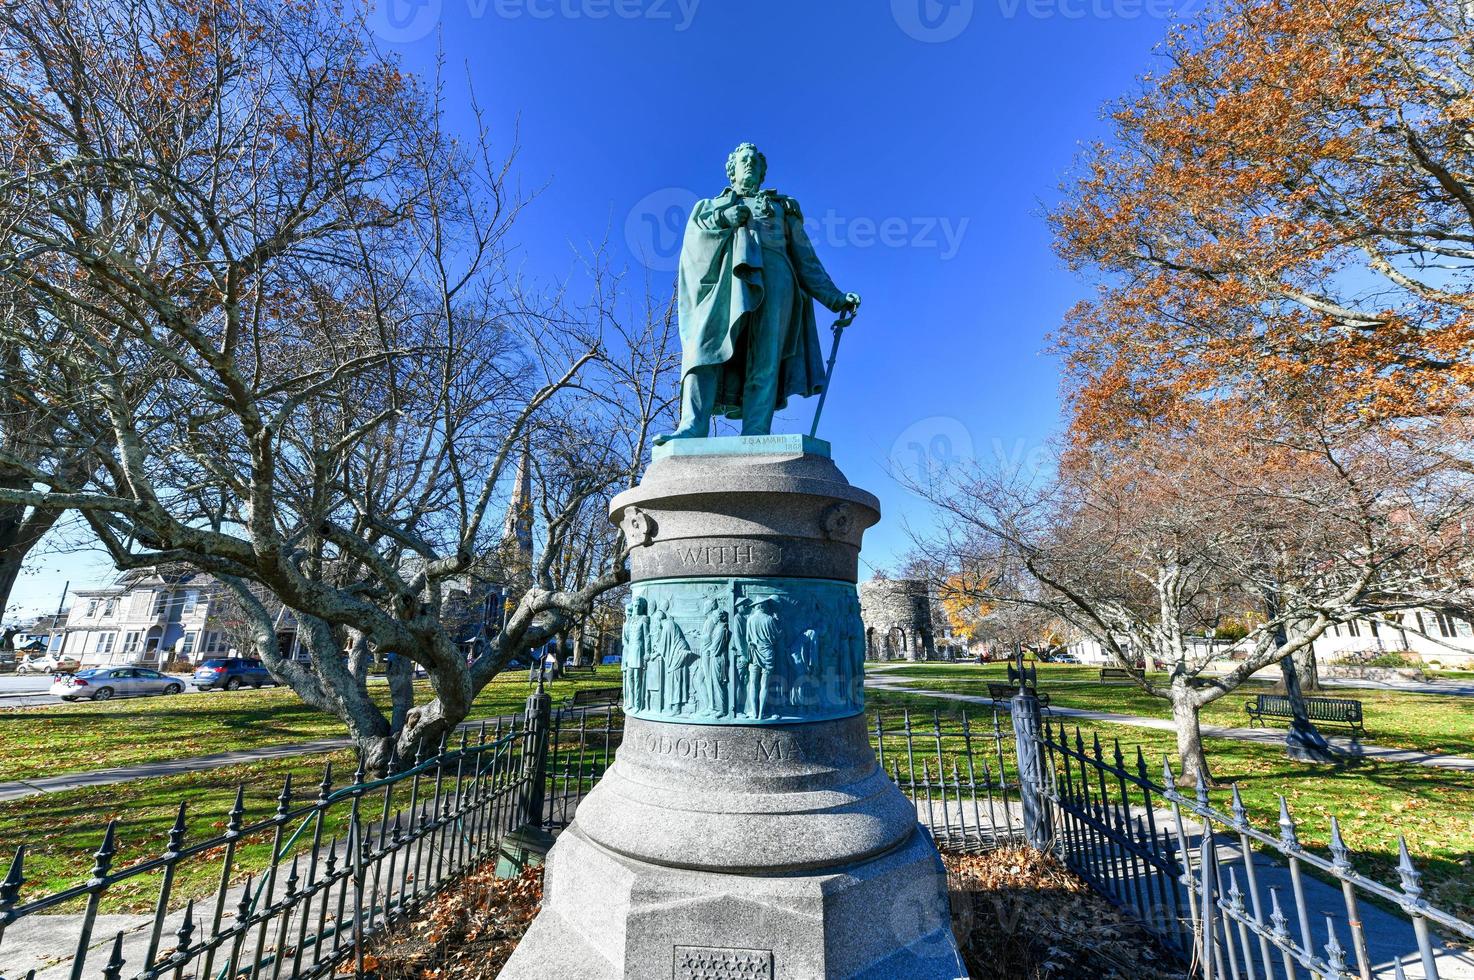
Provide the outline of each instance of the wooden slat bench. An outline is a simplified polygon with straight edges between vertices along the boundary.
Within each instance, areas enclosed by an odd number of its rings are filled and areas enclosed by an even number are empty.
[[[1105,667],[1100,669],[1099,674],[1099,679],[1102,682],[1115,681],[1132,681],[1133,677],[1132,673],[1128,669],[1117,667]]]
[[[1347,724],[1355,735],[1364,735],[1363,720],[1363,703],[1357,700],[1322,697],[1305,697],[1307,715],[1311,721],[1318,722]],[[1266,718],[1292,718],[1293,714],[1290,699],[1287,695],[1261,694],[1254,700],[1246,702],[1245,709],[1253,722],[1260,723]]]
[[[567,666],[563,668],[564,675],[577,674],[584,674],[592,676],[596,673],[596,665],[591,664],[587,665],[581,665]]]
[[[1018,686],[998,682],[988,682],[989,697],[996,702],[1008,701],[1018,693]],[[1030,692],[1039,700],[1041,707],[1047,709],[1049,705],[1049,696],[1045,693],[1041,693],[1034,687],[1029,687]]]
[[[602,688],[584,688],[575,691],[571,698],[571,704],[575,706],[617,704],[622,700],[624,690],[620,687],[606,687]]]

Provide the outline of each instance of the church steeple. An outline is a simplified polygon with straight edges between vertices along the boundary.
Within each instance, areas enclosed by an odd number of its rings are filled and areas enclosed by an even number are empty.
[[[503,561],[520,575],[530,571],[534,557],[533,536],[533,512],[532,479],[529,442],[524,439],[518,461],[512,493],[504,519],[502,542]]]

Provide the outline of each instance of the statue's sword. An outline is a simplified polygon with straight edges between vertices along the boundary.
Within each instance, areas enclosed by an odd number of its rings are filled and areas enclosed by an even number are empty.
[[[825,383],[820,395],[810,433],[810,437],[816,437],[820,419],[827,397],[834,372],[838,351],[844,330],[855,320],[856,311],[849,311],[839,316],[832,326],[833,338],[826,369]]]

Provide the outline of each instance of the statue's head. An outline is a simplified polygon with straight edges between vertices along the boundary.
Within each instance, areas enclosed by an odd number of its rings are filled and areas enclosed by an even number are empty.
[[[646,601],[643,597],[635,598],[632,608],[636,615],[645,615],[647,610]]]
[[[731,187],[741,195],[755,195],[761,188],[767,174],[767,165],[766,156],[752,143],[746,142],[739,145],[728,157],[726,171]]]

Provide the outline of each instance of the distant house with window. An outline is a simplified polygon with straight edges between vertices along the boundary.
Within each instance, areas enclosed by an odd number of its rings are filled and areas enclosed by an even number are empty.
[[[1320,663],[1331,663],[1348,658],[1386,653],[1410,654],[1424,662],[1433,662],[1448,667],[1464,667],[1474,664],[1474,623],[1450,613],[1427,610],[1417,610],[1383,617],[1355,620],[1330,627],[1313,645]],[[1202,638],[1189,638],[1190,656],[1197,660],[1219,657],[1231,658],[1245,654],[1243,645],[1231,641]],[[1112,660],[1103,645],[1092,637],[1079,632],[1067,648],[1085,664],[1104,664]],[[1122,645],[1130,643],[1123,636]]]
[[[109,587],[75,590],[73,603],[60,630],[61,643],[52,645],[52,651],[77,657],[84,665],[132,664],[161,664],[171,659],[196,663],[207,658],[237,655],[229,636],[224,586],[208,574],[180,567],[127,570]],[[285,649],[296,651],[295,627],[289,616],[279,618],[279,634]]]
[[[1474,625],[1468,620],[1449,613],[1430,610],[1417,610],[1385,617],[1357,620],[1331,627],[1315,644],[1317,656],[1323,661],[1330,662],[1359,654],[1406,653],[1414,654],[1425,662],[1434,661],[1448,667],[1465,666],[1474,661]]]

